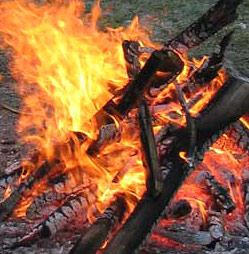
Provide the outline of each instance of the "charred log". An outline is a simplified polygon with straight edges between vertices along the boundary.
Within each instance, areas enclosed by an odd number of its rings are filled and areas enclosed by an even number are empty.
[[[146,236],[150,233],[153,226],[158,220],[176,192],[189,174],[193,171],[193,167],[189,167],[189,164],[179,156],[179,151],[186,151],[190,142],[184,138],[186,133],[186,128],[183,128],[175,133],[175,138],[166,154],[160,154],[160,163],[161,167],[165,167],[168,171],[165,177],[162,194],[155,198],[151,198],[146,192],[124,225],[108,244],[104,254],[110,254],[115,250],[115,254],[127,254],[131,253],[139,247]],[[224,86],[209,103],[196,119],[197,141],[196,164],[202,159],[205,152],[225,129],[228,125],[237,120],[248,110],[249,99],[249,91],[248,84],[243,83],[238,84],[232,79],[233,82],[227,82]],[[226,102],[227,99],[233,106],[232,111]],[[236,88],[234,91],[234,85]]]
[[[80,194],[75,196],[71,196],[65,203],[50,215],[42,222],[32,229],[32,231],[26,235],[20,238],[11,248],[12,249],[16,248],[20,246],[29,246],[39,239],[41,238],[45,238],[49,237],[53,235],[57,232],[62,229],[68,224],[76,218],[80,216],[86,220],[86,214],[83,212],[87,210],[88,204],[87,199]]]
[[[124,57],[126,62],[126,66],[128,77],[131,79],[129,80],[134,80],[138,73],[139,73],[140,69],[139,55],[141,54],[139,50],[140,46],[139,42],[137,41],[132,41],[124,40],[122,44],[124,55]]]
[[[237,17],[237,8],[244,0],[219,0],[215,5],[206,12],[203,16],[193,23],[187,28],[166,44],[165,47],[181,52],[185,52],[192,48],[193,48],[199,45],[204,41],[216,33],[224,27],[229,24],[235,21]]]
[[[209,211],[208,216],[208,228],[212,241],[208,246],[211,247],[213,247],[217,242],[222,241],[225,232],[224,227],[223,214],[220,212],[213,211]]]
[[[249,145],[249,132],[247,127],[245,126],[243,122],[239,121],[237,121],[237,122],[233,124],[229,130],[228,129],[227,135],[235,140],[236,144],[245,151],[249,152],[248,151]]]
[[[183,199],[178,201],[170,207],[169,211],[166,216],[168,218],[172,218],[177,219],[187,215],[191,213],[192,209],[192,208],[188,201]]]
[[[140,138],[142,145],[142,150],[144,159],[144,163],[147,170],[147,175],[146,179],[147,191],[148,195],[156,196],[162,192],[163,179],[162,178],[162,173],[160,169],[155,141],[149,109],[145,99],[143,98],[140,103],[139,108],[139,116],[140,134]]]
[[[26,181],[21,183],[11,194],[11,195],[0,204],[0,221],[3,219],[7,219],[12,213],[14,209],[25,193],[32,189],[35,183],[41,180],[44,176],[48,174],[52,167],[58,163],[58,161],[54,161],[51,165],[46,161],[42,163],[42,164],[36,171],[34,174],[30,175],[30,176]]]
[[[147,61],[145,65],[141,70],[134,81],[130,84],[128,86],[124,94],[116,105],[112,100],[105,105],[104,108],[105,111],[122,119],[122,118],[126,116],[130,109],[135,106],[139,99],[143,94],[144,90],[149,86],[156,72],[157,71],[163,68],[165,73],[169,73],[170,80],[176,77],[177,74],[181,71],[183,67],[183,63],[177,54],[172,51],[167,50],[163,50],[157,51],[157,50],[152,53],[150,57]]]
[[[98,155],[101,150],[104,149],[105,146],[113,142],[117,142],[120,141],[121,135],[121,130],[114,124],[116,123],[111,123],[113,124],[109,124],[101,126],[99,130],[99,134],[97,140],[92,142],[87,151],[88,154],[94,157],[94,156]]]
[[[209,192],[213,198],[217,211],[221,212],[222,211],[227,211],[225,212],[230,213],[235,209],[235,205],[227,189],[226,189],[216,180],[214,176],[213,176],[208,172],[206,172],[205,179],[206,184]]]
[[[221,129],[223,129],[230,124],[234,122],[242,116],[248,111],[249,105],[249,99],[248,101],[249,93],[249,83],[244,82],[243,80],[239,80],[233,77],[229,77],[225,83],[218,91],[215,95],[211,102],[199,114],[195,120],[197,128],[197,133],[202,136],[208,139],[208,138],[216,133]]]
[[[58,193],[51,190],[50,191],[46,191],[41,193],[41,195],[37,196],[34,200],[32,204],[28,207],[26,213],[26,217],[29,219],[35,219],[43,217],[47,215],[47,216],[53,211],[50,211],[52,205],[56,203],[61,202],[66,198],[66,194],[62,193]]]
[[[185,114],[186,118],[187,129],[188,133],[189,143],[189,147],[187,151],[187,159],[190,164],[192,164],[194,159],[194,154],[196,139],[196,130],[195,123],[192,116],[191,115],[184,97],[184,95],[181,88],[178,84],[179,83],[175,83],[175,87],[178,95],[179,100]]]
[[[245,213],[244,214],[244,221],[247,228],[249,229],[249,180],[248,176],[244,176],[243,182],[243,186],[244,202]]]
[[[22,167],[19,167],[19,165],[16,169],[7,174],[3,174],[0,178],[0,200],[2,200],[4,196],[6,190],[8,186],[12,189],[13,189],[17,181],[22,173]]]
[[[14,209],[24,195],[32,189],[35,184],[42,180],[45,176],[49,174],[52,168],[56,165],[60,163],[60,160],[56,158],[60,156],[55,155],[53,160],[50,161],[44,160],[40,163],[38,163],[38,160],[40,153],[36,153],[31,159],[31,162],[35,164],[35,165],[39,165],[37,169],[26,179],[16,188],[14,190],[7,199],[6,199],[1,203],[0,204],[0,221],[4,220],[2,219],[7,219],[12,213]],[[55,150],[58,154],[59,148],[64,150],[69,148],[73,150],[75,145],[74,141],[70,138],[69,141],[61,145],[58,145],[58,147],[55,147]],[[81,133],[76,133],[76,132],[72,134],[75,135],[79,140],[79,142],[83,143],[86,139],[86,138],[85,134]]]
[[[119,224],[120,224],[123,219],[126,209],[127,211],[126,203],[123,196],[120,195],[111,205],[110,207],[106,209],[102,216],[99,217],[94,224],[93,223],[87,231],[88,232],[84,232],[82,237],[78,240],[72,249],[71,248],[70,254],[78,254],[83,253],[92,254],[96,253],[107,239],[112,230]]]
[[[183,244],[196,245],[200,245],[204,246],[209,245],[212,241],[212,239],[210,233],[205,231],[201,231],[195,232],[187,230],[186,228],[181,227],[177,230],[166,230],[162,228],[156,228],[153,232],[154,234],[171,239],[175,241]]]
[[[200,84],[198,85],[206,84],[212,81],[218,74],[218,72],[221,68],[223,64],[224,54],[225,56],[225,51],[230,42],[232,37],[233,31],[224,36],[224,37],[220,42],[218,51],[213,53],[205,63],[202,67],[201,69],[194,73],[193,77],[196,83]]]

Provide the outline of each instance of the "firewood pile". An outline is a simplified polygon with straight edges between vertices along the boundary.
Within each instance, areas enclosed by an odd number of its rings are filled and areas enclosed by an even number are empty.
[[[211,9],[175,37],[159,48],[142,45],[138,40],[123,40],[122,47],[129,82],[100,108],[93,117],[98,127],[98,135],[96,139],[90,139],[86,132],[75,131],[69,132],[63,142],[53,142],[53,157],[38,149],[22,161],[9,166],[0,177],[0,242],[3,253],[32,252],[32,246],[44,246],[68,229],[69,236],[64,236],[61,250],[50,248],[52,252],[76,254],[83,253],[91,254],[98,253],[108,254],[151,253],[245,253],[249,250],[248,238],[249,232],[249,182],[248,155],[249,133],[247,120],[249,111],[249,78],[223,66],[226,48],[232,40],[233,32],[229,32],[223,37],[211,56],[207,57],[198,65],[188,60],[188,71],[185,57],[189,50],[199,45],[237,18],[236,10],[243,0],[220,0]],[[97,194],[99,187],[94,174],[86,176],[79,180],[74,176],[82,175],[83,165],[71,166],[72,172],[64,169],[68,167],[62,159],[65,154],[70,154],[72,161],[77,154],[82,152],[81,147],[88,145],[84,151],[90,165],[109,165],[113,156],[117,158],[120,152],[107,149],[114,144],[118,144],[128,134],[137,144],[136,152],[130,153],[118,171],[113,174],[109,184],[119,186],[140,157],[145,177],[144,190],[140,196],[127,192],[115,192],[110,200],[100,208],[101,201]],[[226,159],[233,161],[228,165],[218,156],[224,155],[226,150],[230,152]],[[206,96],[206,91],[212,95],[200,109],[199,104]],[[27,165],[36,165],[31,172],[27,172]],[[180,81],[184,71],[188,73]],[[178,104],[177,111],[171,106]],[[205,193],[201,202],[200,193]],[[133,207],[129,206],[132,199]]]

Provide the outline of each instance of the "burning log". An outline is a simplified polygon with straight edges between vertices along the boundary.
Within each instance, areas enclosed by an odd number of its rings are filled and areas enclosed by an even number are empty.
[[[216,33],[224,27],[229,24],[235,21],[237,17],[237,8],[244,0],[219,0],[213,7],[206,12],[203,16],[193,23],[187,28],[166,44],[165,47],[182,52],[186,52],[190,49],[195,47],[199,45],[204,41]]]
[[[249,229],[249,179],[248,175],[244,176],[243,177],[243,183],[242,187],[243,186],[244,202],[245,211],[244,216],[244,221],[247,228]]]
[[[46,175],[47,175],[51,168],[58,163],[58,161],[54,161],[51,165],[46,161],[42,163],[42,164],[34,174],[30,175],[30,176],[26,181],[21,183],[10,195],[8,198],[3,201],[0,205],[0,221],[9,217],[12,213],[17,204],[21,199],[26,192],[30,190],[31,190],[35,183],[39,181]]]
[[[249,95],[249,84],[243,81],[244,80],[239,80],[233,77],[229,77],[225,83],[218,91],[212,100],[203,111],[198,114],[200,115],[196,117],[195,122],[197,129],[197,139],[198,135],[202,136],[207,139],[216,133],[218,133],[220,129],[223,129],[230,124],[234,122],[248,111],[249,102],[247,99]]]
[[[116,141],[116,142],[120,141],[121,137],[121,131],[120,129],[116,127],[115,123],[111,124],[109,124],[101,126],[99,130],[98,140],[92,142],[87,151],[88,154],[94,157],[107,145],[111,143]]]
[[[189,147],[187,151],[187,159],[190,164],[192,164],[194,159],[194,152],[196,140],[196,129],[194,120],[190,113],[181,88],[175,81],[175,87],[178,95],[179,101],[180,102],[185,114],[186,118],[187,127],[188,133],[189,143]]]
[[[228,132],[229,137],[234,138],[236,142],[239,147],[246,151],[248,151],[249,143],[249,134],[248,130],[245,125],[240,121],[238,121],[232,125]]]
[[[212,242],[208,245],[212,245],[219,241],[220,241],[223,239],[225,230],[224,229],[224,225],[223,216],[222,212],[210,211],[209,210],[208,217],[208,227],[210,235],[212,239]]]
[[[30,176],[22,182],[21,183],[10,195],[10,196],[1,203],[0,204],[0,221],[9,217],[18,203],[24,195],[26,193],[32,189],[34,185],[45,177],[51,170],[54,166],[60,163],[60,160],[56,158],[57,156],[52,160],[50,161],[45,160],[41,163],[34,173],[30,174]],[[79,133],[73,133],[79,138],[79,142],[83,142],[87,139],[86,138],[85,134]],[[67,150],[67,145],[69,145],[70,149],[74,149],[74,144],[72,140],[70,139],[64,146]],[[31,161],[35,164],[37,164],[39,153],[36,153],[31,159]],[[63,148],[63,147],[59,145],[55,151],[59,148]]]
[[[112,115],[116,116],[122,119],[126,116],[132,107],[138,102],[139,98],[143,95],[143,91],[149,86],[156,72],[157,71],[163,69],[165,73],[169,73],[169,79],[171,80],[179,74],[183,67],[183,63],[177,54],[172,51],[166,50],[155,50],[151,55],[144,66],[139,73],[134,81],[129,84],[124,94],[116,105],[112,100],[104,106],[104,110]]]
[[[82,253],[93,254],[97,252],[107,239],[112,230],[119,224],[120,224],[124,217],[125,211],[127,210],[127,206],[124,197],[121,195],[119,195],[109,208],[106,209],[102,216],[99,217],[94,224],[93,223],[90,227],[76,243],[72,249],[71,248],[70,254],[78,254]]]
[[[139,55],[141,54],[139,50],[140,45],[138,41],[132,41],[125,40],[122,44],[124,55],[125,61],[126,59],[126,65],[128,77],[132,80],[136,79],[135,78],[138,74],[140,70],[140,68]]]
[[[150,232],[152,228],[170,202],[176,192],[189,174],[193,171],[193,167],[189,167],[189,164],[179,156],[179,151],[188,151],[189,140],[185,138],[187,129],[183,128],[175,132],[175,138],[166,154],[160,154],[160,163],[161,167],[167,167],[168,171],[164,179],[163,189],[162,194],[152,199],[146,192],[124,225],[108,244],[103,254],[113,253],[114,249],[116,254],[128,254],[137,249],[145,238]],[[229,125],[233,122],[237,121],[244,113],[248,111],[249,101],[249,88],[248,84],[241,82],[235,79],[230,79],[223,86],[195,120],[197,135],[196,164],[201,161],[205,152],[225,129]],[[232,109],[227,105],[233,105]]]
[[[183,199],[178,201],[173,205],[172,206],[166,216],[168,218],[172,218],[177,219],[187,215],[191,213],[192,209],[192,208],[188,201]]]
[[[112,183],[118,183],[124,176],[127,172],[132,166],[135,162],[137,158],[137,156],[136,156],[137,154],[133,154],[131,155],[132,157],[126,164],[114,177],[112,181]]]
[[[86,198],[80,194],[71,196],[62,206],[57,209],[51,214],[42,222],[32,229],[32,231],[17,241],[11,248],[12,249],[16,248],[20,246],[30,246],[32,243],[40,238],[46,238],[51,236],[63,228],[77,217],[82,217],[86,221],[86,216],[85,212],[88,206],[88,202]]]
[[[156,196],[162,192],[163,179],[162,178],[162,173],[160,169],[157,153],[157,150],[154,137],[149,109],[145,99],[143,98],[140,103],[139,108],[139,115],[140,135],[140,139],[141,139],[143,155],[144,159],[144,163],[147,170],[146,182],[147,190],[148,195]]]
[[[183,62],[177,54],[172,51],[166,50],[161,50],[159,51],[154,51],[151,55],[147,61],[145,65],[140,71],[134,80],[127,85],[124,89],[125,92],[117,104],[115,104],[112,99],[108,102],[106,104],[96,115],[97,122],[100,127],[105,126],[107,121],[113,123],[113,119],[108,114],[118,117],[122,120],[135,105],[143,94],[144,90],[149,86],[153,79],[156,72],[162,69],[167,75],[169,80],[171,80],[177,76],[181,71],[183,67]],[[98,150],[100,150],[102,140],[100,133],[99,138],[101,141],[93,141],[87,152],[91,155],[95,155]],[[107,134],[101,135],[111,137],[114,135],[112,134]],[[103,129],[102,132],[106,132]]]
[[[58,193],[51,190],[47,190],[49,191],[42,192],[41,195],[37,196],[34,200],[32,204],[28,207],[26,213],[26,217],[29,219],[33,219],[43,217],[47,215],[49,215],[51,206],[52,205],[56,203],[61,202],[65,199],[67,195],[63,193]]]
[[[173,230],[166,230],[162,228],[158,228],[157,226],[153,232],[153,234],[159,235],[161,237],[165,237],[171,239],[175,241],[183,244],[196,245],[200,245],[204,246],[209,245],[212,241],[212,239],[210,233],[205,231],[200,231],[196,232],[190,231],[185,228],[181,227],[177,229]]]
[[[225,51],[231,40],[232,39],[233,31],[225,35],[223,39],[221,41],[219,45],[219,49],[211,55],[201,68],[192,75],[194,79],[199,85],[206,84],[212,81],[217,75],[222,66],[225,53]]]
[[[205,179],[206,184],[211,195],[214,199],[217,211],[226,211],[226,213],[230,213],[235,209],[235,205],[227,189],[226,189],[216,180],[214,176],[213,176],[208,172],[206,172]]]
[[[49,214],[55,210],[54,205],[60,205],[71,195],[75,195],[78,191],[84,192],[87,197],[88,203],[92,203],[96,198],[93,193],[96,189],[96,184],[86,184],[88,185],[78,184],[73,187],[72,182],[65,181],[65,174],[61,174],[56,177],[49,179],[48,184],[48,188],[38,196],[35,198],[31,205],[27,208],[26,213],[27,218],[31,219],[35,219],[43,217],[47,217]],[[51,186],[51,180],[56,182]]]
[[[7,188],[10,187],[12,189],[14,186],[16,182],[19,178],[22,172],[22,167],[19,167],[15,169],[17,170],[11,171],[11,172],[7,174],[3,174],[0,178],[0,200],[4,198],[3,197]]]

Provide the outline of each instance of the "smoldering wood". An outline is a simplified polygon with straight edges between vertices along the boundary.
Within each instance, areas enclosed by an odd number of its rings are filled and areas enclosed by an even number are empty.
[[[196,139],[196,130],[195,123],[192,116],[191,115],[189,109],[185,100],[184,95],[180,86],[177,82],[174,82],[175,86],[178,96],[179,100],[185,114],[186,118],[187,129],[188,133],[189,143],[189,147],[187,151],[187,159],[190,164],[192,164],[194,159],[194,154]]]
[[[4,220],[2,219],[7,219],[12,213],[14,209],[23,196],[30,190],[31,190],[35,183],[39,181],[46,175],[47,175],[50,170],[58,161],[54,161],[54,163],[50,164],[46,161],[42,163],[42,164],[36,171],[34,174],[30,175],[28,179],[24,182],[21,183],[10,195],[10,196],[1,203],[0,204],[0,221]]]
[[[134,80],[140,70],[140,66],[139,57],[141,53],[139,49],[140,49],[140,45],[138,41],[132,41],[124,40],[122,44],[126,66],[128,77],[132,80]]]
[[[249,132],[247,128],[242,121],[238,121],[232,125],[229,129],[227,133],[228,136],[234,139],[237,145],[245,151],[249,152]]]
[[[177,54],[172,51],[166,50],[155,50],[151,55],[144,66],[140,71],[135,80],[129,84],[124,94],[116,105],[112,100],[105,105],[104,108],[105,111],[120,118],[124,118],[131,109],[131,108],[135,106],[141,96],[142,96],[145,89],[150,86],[150,82],[151,82],[156,72],[157,71],[163,68],[165,72],[169,72],[170,80],[175,78],[179,74],[183,67],[183,62]]]
[[[52,206],[61,202],[66,199],[66,194],[62,193],[58,193],[53,191],[54,190],[48,190],[44,192],[43,192],[38,196],[34,199],[33,203],[27,208],[26,213],[26,217],[31,220],[40,218],[48,216],[52,211],[50,210],[53,208]]]
[[[204,246],[209,245],[212,241],[212,239],[210,233],[206,231],[198,231],[196,232],[188,230],[187,229],[183,227],[179,227],[178,229],[173,230],[169,230],[162,228],[156,227],[154,231],[153,229],[153,234],[159,235],[159,236],[168,238],[180,243],[184,244],[195,245],[200,245]]]
[[[249,111],[249,83],[230,76],[224,84],[218,91],[214,96],[210,103],[203,109],[195,119],[195,123],[197,127],[197,137],[199,140],[198,135],[208,138],[208,136],[211,136],[219,131],[219,129],[223,129],[236,121],[247,112]]]
[[[4,178],[3,177],[11,174],[15,171],[19,171],[22,167],[22,163],[19,161],[16,162],[12,164],[6,168],[5,168],[3,172],[1,172],[0,177],[0,178]]]
[[[121,137],[121,129],[117,127],[115,123],[111,123],[113,124],[108,124],[104,125],[99,128],[99,134],[97,140],[93,141],[87,150],[87,153],[92,156],[94,157],[98,155],[102,149],[104,149],[105,146],[111,143],[120,141]]]
[[[127,205],[125,200],[122,195],[118,195],[116,199],[104,212],[88,229],[87,232],[83,232],[83,234],[80,239],[79,239],[71,250],[69,254],[78,254],[82,253],[93,254],[97,252],[107,239],[112,230],[119,224],[120,224],[124,217],[124,215],[127,209]]]
[[[178,219],[191,213],[192,209],[191,205],[190,204],[187,200],[181,199],[171,205],[171,206],[168,213],[166,214],[166,218],[170,219],[171,218]]]
[[[29,233],[19,239],[16,243],[11,246],[11,250],[21,246],[30,246],[36,241],[41,238],[47,238],[52,236],[60,230],[64,228],[64,227],[75,219],[81,217],[82,221],[87,219],[86,212],[88,205],[87,199],[80,194],[71,196],[68,200],[64,202],[61,207],[58,208],[43,221],[32,229]]]
[[[53,187],[54,185],[61,184],[59,183],[65,184],[68,179],[68,174],[66,172],[53,176],[51,176],[48,180],[47,185]]]
[[[236,208],[235,204],[232,199],[227,189],[224,188],[215,178],[215,177],[208,172],[205,172],[205,182],[207,186],[209,193],[210,193],[214,200],[213,200],[215,204],[217,211],[226,211],[226,213],[230,213]]]
[[[218,71],[222,68],[224,56],[225,56],[225,51],[231,40],[232,39],[233,31],[225,35],[219,44],[218,50],[211,55],[205,63],[204,66],[193,74],[193,78],[196,83],[201,86],[210,82],[218,75]]]
[[[138,119],[139,117],[140,134],[140,138],[142,146],[143,160],[144,165],[147,170],[146,182],[147,190],[148,195],[157,196],[162,192],[162,188],[163,182],[162,173],[160,169],[155,140],[153,131],[151,118],[148,106],[145,98],[141,98],[139,106],[139,114]]]
[[[132,165],[136,163],[135,162],[137,158],[137,154],[133,154],[135,155],[131,155],[131,158],[119,172],[118,170],[118,172],[114,177],[112,181],[112,183],[117,183],[122,180],[124,176],[128,171],[131,167],[132,169]]]
[[[243,190],[243,197],[245,213],[244,214],[244,222],[247,228],[249,229],[249,180],[248,175],[246,178],[244,177],[242,186]]]
[[[14,186],[17,185],[17,181],[19,178],[22,172],[22,168],[20,167],[19,167],[7,174],[3,174],[0,178],[0,203],[4,196],[5,192],[8,187],[12,188],[11,189],[11,190],[16,187]]]
[[[236,12],[238,7],[244,0],[220,0],[212,7],[201,17],[193,23],[165,45],[165,47],[182,52],[180,53],[186,52],[190,49],[195,47],[199,45],[227,25],[235,21],[237,17],[237,13]]]
[[[189,140],[185,138],[187,130],[183,127],[175,132],[175,138],[171,145],[170,149],[166,150],[166,153],[160,155],[160,166],[168,169],[164,181],[162,194],[155,198],[151,198],[145,193],[132,213],[123,226],[106,247],[104,254],[112,254],[114,249],[116,254],[127,254],[132,253],[138,248],[149,233],[166,208],[176,192],[180,187],[188,175],[192,172],[194,168],[202,159],[205,152],[213,144],[229,125],[236,121],[248,110],[249,98],[249,93],[248,84],[239,82],[239,85],[236,80],[232,79],[232,81],[226,82],[195,120],[197,134],[196,161],[192,168],[179,155],[179,151],[187,151],[189,144]],[[231,111],[226,101],[227,99],[233,107]]]
[[[233,254],[243,254],[248,252],[249,248],[248,241],[248,237],[239,236],[233,235],[225,236],[222,242],[217,243],[214,250],[210,250],[210,248],[206,248],[203,244],[191,244],[191,238],[194,233],[190,231],[190,237],[184,235],[184,233],[188,235],[188,231],[184,232],[183,230],[182,235],[183,239],[186,238],[186,240],[189,244],[187,243],[180,246],[180,250],[176,248],[171,248],[170,246],[166,247],[165,246],[164,242],[159,241],[153,238],[148,239],[145,245],[140,253],[161,254],[177,254],[181,253],[186,254],[197,254],[195,253],[202,254],[212,253]],[[200,232],[200,236],[203,236],[204,238],[208,237],[209,232],[200,231],[196,233],[198,234]],[[179,231],[179,235],[176,236],[176,240],[172,239],[176,242],[181,237],[181,233]],[[193,241],[197,240],[198,243],[199,239],[199,234],[196,240],[194,235],[193,237]],[[163,238],[160,233],[153,236],[158,236]],[[173,236],[175,234],[173,231]],[[202,240],[200,238],[200,243]],[[221,245],[218,247],[219,243]]]
[[[55,146],[55,154],[54,158],[50,161],[44,160],[38,164],[39,156],[40,156],[40,152],[35,153],[31,158],[31,162],[38,166],[34,172],[29,175],[29,177],[22,182],[20,184],[10,195],[10,196],[1,203],[0,204],[0,222],[8,218],[12,213],[17,205],[25,194],[31,190],[35,184],[42,180],[45,176],[49,174],[52,168],[56,165],[60,163],[59,156],[58,154],[60,149],[69,149],[74,150],[75,148],[74,146],[75,144],[71,136],[72,135],[76,136],[79,142],[82,143],[86,140],[86,134],[78,132],[74,132],[69,134],[69,140],[63,144],[59,144]]]
[[[223,238],[225,233],[224,224],[223,214],[222,212],[210,211],[208,213],[208,218],[207,225],[212,241],[209,245],[215,244],[216,242],[221,241],[222,241]]]

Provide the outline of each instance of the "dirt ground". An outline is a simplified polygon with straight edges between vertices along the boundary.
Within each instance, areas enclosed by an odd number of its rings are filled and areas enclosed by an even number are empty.
[[[102,7],[109,10],[109,12],[104,11],[104,16],[101,23],[101,27],[105,26],[116,27],[129,24],[135,15],[139,16],[142,24],[153,27],[153,39],[157,41],[166,42],[183,29],[208,9],[216,0],[189,0],[185,1],[179,0],[128,0],[124,1],[120,0],[103,0]],[[219,40],[225,33],[234,29],[235,32],[233,40],[227,51],[226,62],[233,65],[240,71],[249,75],[249,0],[245,0],[239,9],[239,16],[236,22],[225,29],[190,53],[191,56],[201,56],[204,54],[210,54]],[[0,177],[5,168],[15,162],[20,160],[24,150],[18,142],[18,135],[15,130],[18,118],[18,114],[12,112],[0,106]],[[0,51],[0,100],[11,107],[18,108],[20,100],[15,91],[16,84],[11,78],[8,68],[9,59],[4,52]],[[86,1],[86,7],[89,11],[93,1]],[[56,253],[48,251],[43,253]]]

